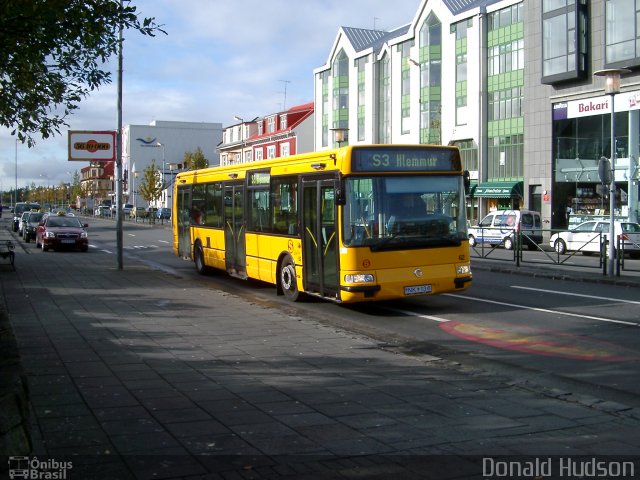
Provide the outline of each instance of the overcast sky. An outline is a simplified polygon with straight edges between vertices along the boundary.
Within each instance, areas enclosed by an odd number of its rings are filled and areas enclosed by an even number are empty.
[[[134,32],[125,33],[123,88],[123,124],[147,125],[155,120],[176,121],[218,122],[225,126],[235,123],[234,114],[246,119],[279,111],[283,108],[313,101],[313,70],[325,64],[340,26],[389,30],[412,22],[421,0],[270,0],[132,0],[142,17],[154,17],[169,34],[148,38]],[[67,130],[115,130],[117,126],[117,95],[114,57],[114,83],[103,87],[82,102],[78,111],[68,119],[69,127],[54,139],[37,139],[37,145],[31,149],[19,143],[17,148],[18,188],[29,185],[57,185],[71,180],[72,174],[88,164],[84,162],[68,162],[67,157]],[[0,189],[9,190],[15,186],[16,143],[9,130],[0,129]]]

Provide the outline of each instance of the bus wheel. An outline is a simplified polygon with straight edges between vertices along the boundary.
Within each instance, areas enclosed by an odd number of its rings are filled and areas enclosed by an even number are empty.
[[[205,264],[204,255],[203,249],[201,243],[198,242],[194,249],[194,261],[196,269],[199,274],[203,275],[207,273],[207,268]]]
[[[297,287],[297,282],[295,268],[293,261],[290,256],[286,256],[283,260],[281,267],[279,276],[281,288],[286,298],[294,302],[299,299],[300,293]]]

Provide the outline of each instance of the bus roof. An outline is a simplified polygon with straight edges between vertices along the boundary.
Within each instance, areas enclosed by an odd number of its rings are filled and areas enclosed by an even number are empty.
[[[347,146],[336,149],[294,155],[231,165],[209,167],[204,169],[184,171],[179,173],[176,178],[176,183],[192,183],[196,181],[205,181],[237,179],[245,179],[247,171],[268,170],[274,175],[298,174],[313,171],[334,171],[338,170],[345,174],[356,173],[413,173],[426,171],[439,172],[461,172],[461,162],[458,148],[453,146],[402,144],[404,145],[391,144],[393,145],[365,145]],[[362,153],[371,151],[371,155],[392,152],[400,152],[405,155],[393,165],[381,168],[375,167],[371,159],[367,158],[356,164],[344,160],[365,157]],[[406,154],[412,152],[424,152],[420,158],[407,158]]]

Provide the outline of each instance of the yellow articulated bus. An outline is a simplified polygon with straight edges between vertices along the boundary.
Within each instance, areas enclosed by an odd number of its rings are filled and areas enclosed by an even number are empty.
[[[261,280],[275,285],[278,293],[296,302],[303,293],[343,303],[387,300],[465,290],[471,284],[470,257],[467,233],[465,194],[469,188],[468,172],[462,172],[459,150],[454,147],[418,145],[370,145],[343,147],[338,149],[228,166],[181,172],[176,176],[173,211],[173,248],[176,255],[193,260],[198,271],[204,273],[210,269],[220,269],[240,278]]]

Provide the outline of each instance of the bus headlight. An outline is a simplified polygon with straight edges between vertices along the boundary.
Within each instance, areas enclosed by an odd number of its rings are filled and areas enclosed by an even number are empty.
[[[344,278],[345,283],[371,283],[375,282],[375,277],[371,274],[347,274]]]
[[[457,275],[467,275],[471,273],[470,265],[461,265],[457,266]]]

